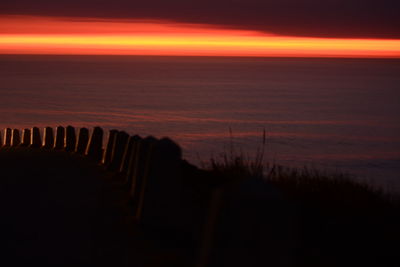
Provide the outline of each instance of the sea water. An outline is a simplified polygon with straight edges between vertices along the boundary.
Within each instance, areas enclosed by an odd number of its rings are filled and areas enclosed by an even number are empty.
[[[263,149],[263,130],[266,134],[265,160],[288,166],[300,167],[305,165],[323,170],[349,173],[357,179],[400,193],[400,60],[390,59],[336,59],[181,57],[115,56],[33,56],[1,55],[0,60],[0,127],[20,128],[71,125],[78,127],[102,126],[107,130],[114,128],[143,136],[152,135],[156,137],[168,136],[181,145],[185,159],[198,165],[224,153],[243,153],[252,158],[258,149]]]

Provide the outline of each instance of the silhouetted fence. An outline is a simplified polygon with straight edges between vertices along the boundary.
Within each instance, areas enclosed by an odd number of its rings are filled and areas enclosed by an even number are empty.
[[[19,130],[7,128],[0,135],[2,149],[20,147],[61,151],[83,155],[103,166],[108,171],[116,173],[116,178],[125,182],[133,216],[137,222],[145,227],[173,232],[177,237],[185,240],[197,254],[196,266],[211,266],[247,264],[257,257],[257,261],[274,266],[287,266],[287,259],[281,259],[282,250],[287,254],[289,244],[290,234],[287,215],[282,213],[285,209],[283,200],[265,184],[259,180],[245,180],[229,182],[219,180],[208,172],[199,169],[183,160],[181,149],[177,144],[168,138],[157,139],[151,136],[144,138],[137,135],[129,136],[125,131],[109,130],[107,142],[103,145],[104,130],[96,126],[89,135],[88,128],[80,128],[77,136],[74,126],[57,126],[55,132],[52,127],[44,127],[42,140],[39,128],[24,129],[21,136]],[[262,251],[265,258],[253,255]]]

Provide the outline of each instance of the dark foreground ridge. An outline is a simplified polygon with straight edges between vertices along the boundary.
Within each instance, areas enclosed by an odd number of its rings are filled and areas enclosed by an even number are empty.
[[[81,128],[77,134],[73,126],[44,129],[42,138],[38,128],[26,129],[21,134],[18,130],[5,129],[0,144],[0,206],[1,266],[192,266],[196,267],[215,266],[397,266],[398,261],[394,242],[400,242],[398,206],[369,192],[363,193],[362,203],[357,199],[326,198],[324,192],[306,191],[311,186],[306,186],[299,190],[287,185],[287,179],[282,183],[251,178],[232,178],[217,172],[201,170],[183,160],[180,147],[168,138],[158,139],[150,137],[131,136],[122,131],[111,130],[103,146],[103,129],[96,127],[89,133],[89,129]],[[338,187],[329,188],[330,195]]]

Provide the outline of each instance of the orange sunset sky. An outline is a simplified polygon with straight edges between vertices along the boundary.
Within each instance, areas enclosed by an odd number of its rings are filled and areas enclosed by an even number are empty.
[[[208,24],[176,22],[168,20],[154,19],[150,20],[142,19],[61,17],[22,15],[0,15],[0,54],[40,54],[113,55],[163,55],[186,56],[246,56],[269,57],[369,57],[400,58],[400,39],[354,38],[333,37],[325,38],[319,37],[289,36],[248,29],[237,29],[233,27],[225,27]]]

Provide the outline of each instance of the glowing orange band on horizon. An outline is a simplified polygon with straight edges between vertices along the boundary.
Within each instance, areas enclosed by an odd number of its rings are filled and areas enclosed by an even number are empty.
[[[128,55],[156,55],[229,56],[259,56],[328,57],[385,57],[400,58],[400,39],[351,39],[294,37],[273,35],[254,31],[217,28],[209,25],[201,25],[183,24],[161,21],[98,20],[88,19],[54,18],[17,16],[0,17],[0,54],[57,54]]]

